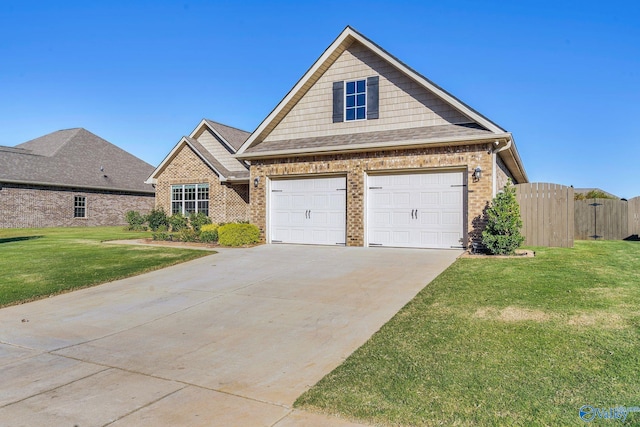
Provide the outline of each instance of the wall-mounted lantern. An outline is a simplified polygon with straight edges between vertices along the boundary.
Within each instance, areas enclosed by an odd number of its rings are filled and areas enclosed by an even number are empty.
[[[473,176],[474,182],[480,181],[482,173],[482,169],[478,166],[479,167],[476,167],[473,173]]]

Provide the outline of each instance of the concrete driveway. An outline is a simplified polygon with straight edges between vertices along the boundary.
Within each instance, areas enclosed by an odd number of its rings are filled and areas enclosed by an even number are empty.
[[[267,245],[248,249],[229,249],[182,265],[27,304],[0,309],[0,424],[10,426],[208,426],[356,426],[343,420],[292,410],[294,400],[339,364],[460,255],[461,251]]]

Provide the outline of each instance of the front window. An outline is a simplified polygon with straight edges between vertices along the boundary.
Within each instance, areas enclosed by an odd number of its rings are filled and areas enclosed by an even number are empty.
[[[209,214],[209,184],[185,184],[183,185],[173,185],[171,188],[171,213],[174,214],[179,213],[186,216],[192,213],[196,213],[201,212],[208,216]]]
[[[86,197],[84,196],[74,196],[74,218],[86,218]]]
[[[359,80],[355,81],[346,82],[345,99],[345,115],[346,121],[363,120],[366,118],[366,80]]]

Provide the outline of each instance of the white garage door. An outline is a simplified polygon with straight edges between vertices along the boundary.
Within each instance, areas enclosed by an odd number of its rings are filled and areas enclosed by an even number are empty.
[[[329,178],[313,178],[272,180],[271,185],[270,208],[270,242],[275,243],[290,243],[332,245],[344,245],[346,241],[346,177],[331,177]]]
[[[425,173],[382,175],[373,175],[368,177],[367,217],[368,241],[370,246],[414,247],[419,248],[462,248],[464,229],[463,201],[465,189],[462,172],[439,172],[437,173]]]

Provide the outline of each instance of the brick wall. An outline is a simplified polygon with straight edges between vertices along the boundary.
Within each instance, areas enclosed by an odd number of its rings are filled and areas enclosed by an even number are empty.
[[[135,210],[145,214],[153,208],[154,199],[152,194],[145,195],[115,192],[108,192],[92,191],[84,189],[72,189],[52,187],[0,184],[0,228],[28,228],[51,227],[96,226],[105,226],[126,225],[125,213],[130,210]],[[86,218],[74,218],[74,202],[75,196],[86,196]]]
[[[171,215],[171,186],[179,184],[195,184],[208,183],[210,187],[209,216],[214,223],[227,222],[242,220],[249,220],[248,184],[233,184],[221,183],[215,172],[205,164],[195,152],[189,146],[184,146],[157,178],[155,204],[157,208],[162,208],[167,214]]]
[[[250,186],[250,195],[251,199],[250,214],[251,221],[260,228],[263,240],[265,238],[267,203],[266,186],[267,178],[301,175],[341,174],[347,177],[347,246],[364,246],[364,216],[365,172],[374,171],[425,170],[441,168],[454,168],[465,172],[468,186],[464,206],[468,206],[467,223],[467,232],[469,240],[478,240],[486,223],[483,211],[492,198],[493,182],[493,163],[489,145],[483,144],[449,147],[409,149],[324,156],[315,156],[278,159],[252,160],[251,169],[251,183],[255,177],[259,177],[259,187]],[[476,182],[472,178],[473,171],[477,166],[481,166],[483,173],[482,178]]]
[[[511,179],[513,185],[516,183],[512,175],[500,157],[496,154],[496,188],[497,192],[501,191],[507,183],[508,179]]]

